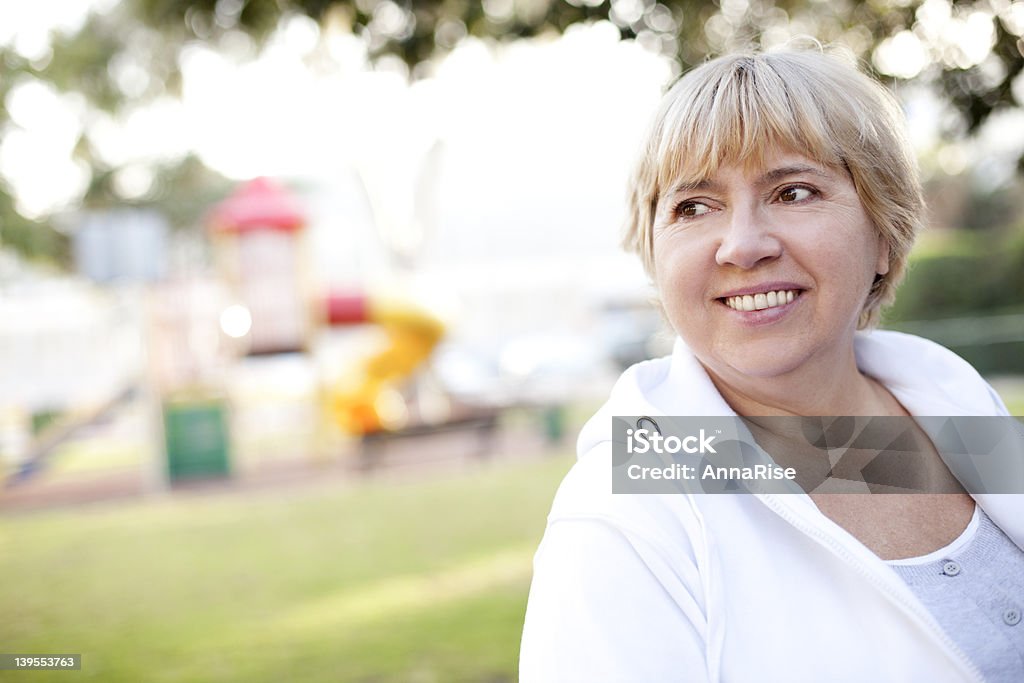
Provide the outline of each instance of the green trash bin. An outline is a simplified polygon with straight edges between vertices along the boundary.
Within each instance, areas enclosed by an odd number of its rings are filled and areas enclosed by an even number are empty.
[[[546,438],[547,443],[552,444],[558,443],[564,438],[565,432],[565,409],[560,405],[553,405],[545,407],[542,411],[542,416],[543,432]]]
[[[194,399],[174,399],[165,401],[163,408],[168,475],[170,483],[195,479],[225,477],[230,474],[229,455],[229,440],[225,400],[216,398]]]

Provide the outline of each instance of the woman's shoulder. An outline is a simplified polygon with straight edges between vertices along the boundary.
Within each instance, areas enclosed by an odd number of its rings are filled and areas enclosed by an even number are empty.
[[[659,500],[659,496],[613,494],[611,488],[611,442],[603,442],[581,456],[561,484],[533,564],[533,573],[520,654],[520,678],[524,681],[572,681],[681,680],[688,663],[687,680],[704,666],[707,603],[699,569],[704,559],[694,554],[694,546],[672,519],[670,501]],[[595,643],[615,645],[595,648]]]
[[[541,544],[534,559],[534,583],[550,587],[557,586],[554,595],[586,594],[588,603],[598,600],[619,601],[627,585],[633,597],[626,601],[644,605],[647,611],[656,610],[666,593],[671,596],[671,611],[693,615],[700,615],[703,602],[701,572],[706,566],[705,544],[697,510],[691,507],[685,494],[614,494],[611,485],[612,457],[610,444],[601,444],[582,456],[566,476],[556,495]],[[589,577],[582,585],[580,576]]]

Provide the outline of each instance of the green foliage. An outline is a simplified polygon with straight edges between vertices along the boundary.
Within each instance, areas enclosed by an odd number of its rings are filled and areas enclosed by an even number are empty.
[[[1004,77],[994,79],[986,74],[986,70],[981,65],[967,69],[948,69],[943,71],[941,79],[943,90],[957,110],[963,115],[968,131],[976,131],[995,110],[1015,106],[1012,88],[1013,79],[1024,70],[1024,42],[1021,38],[1008,32],[1003,22],[995,21],[996,38],[991,57],[994,63],[1005,68]]]
[[[223,176],[205,166],[197,156],[190,154],[180,160],[156,168],[154,181],[151,188],[144,196],[128,200],[121,198],[114,187],[114,169],[99,167],[94,170],[92,180],[83,200],[84,205],[92,207],[128,206],[157,209],[167,219],[174,229],[198,229],[207,210],[230,193],[235,184]]]
[[[951,349],[969,363],[980,373],[987,376],[1006,375],[1019,375],[1024,374],[1024,342],[1002,342],[984,345],[950,345]],[[1008,404],[1011,414],[1018,415],[1024,415],[1024,409],[1019,398],[1015,404]]]
[[[66,235],[55,230],[50,224],[27,219],[17,212],[10,195],[0,186],[0,246],[12,249],[30,260],[65,265],[70,261],[70,245]]]
[[[109,111],[115,110],[121,102],[123,97],[109,73],[109,64],[116,55],[126,48],[124,40],[125,34],[118,30],[118,26],[108,18],[92,15],[82,30],[74,35],[57,35],[52,45],[53,55],[47,65],[33,75],[51,83],[60,91],[81,93],[96,107]]]
[[[973,191],[968,195],[959,226],[967,230],[997,230],[1011,224],[1024,214],[1024,178],[1020,178],[1004,187],[989,188],[985,191]]]
[[[899,291],[895,305],[887,311],[885,317],[887,326],[928,337],[951,348],[984,374],[1024,373],[1024,342],[1021,338],[1018,319],[1010,316],[1024,315],[1024,229],[995,238],[990,235],[966,235],[955,241],[951,250],[934,251],[913,261],[906,281]],[[954,322],[928,323],[945,320]]]
[[[982,315],[1024,307],[1024,228],[1001,237],[988,234],[970,238],[966,236],[955,242],[951,250],[938,252],[913,260],[906,280],[900,289],[894,306],[887,311],[886,319],[891,322],[940,319]]]
[[[980,306],[984,306],[988,287],[982,284],[986,279],[988,254],[942,254],[914,262],[907,280],[902,287],[896,302],[887,315],[892,320],[925,320],[964,316],[977,312]]]

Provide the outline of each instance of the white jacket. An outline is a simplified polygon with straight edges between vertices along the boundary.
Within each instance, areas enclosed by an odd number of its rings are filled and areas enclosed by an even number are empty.
[[[556,495],[543,540],[536,554],[520,657],[520,680],[525,683],[718,681],[741,682],[912,682],[981,681],[981,675],[894,571],[851,535],[823,515],[804,494],[664,495],[611,495],[611,418],[615,415],[734,415],[692,354],[678,341],[673,356],[635,365],[620,377],[607,404],[585,426],[577,443],[580,456]],[[1007,410],[990,386],[964,360],[927,340],[891,332],[858,333],[855,346],[859,369],[883,383],[913,415],[1007,415]],[[975,499],[1016,544],[1024,549],[1024,495],[977,495]]]

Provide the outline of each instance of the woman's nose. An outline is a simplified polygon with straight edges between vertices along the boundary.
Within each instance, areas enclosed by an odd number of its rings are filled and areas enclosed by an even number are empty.
[[[756,209],[734,209],[716,253],[716,261],[720,266],[731,265],[744,269],[750,269],[764,262],[768,262],[780,257],[782,253],[782,245],[765,216],[759,214]]]

